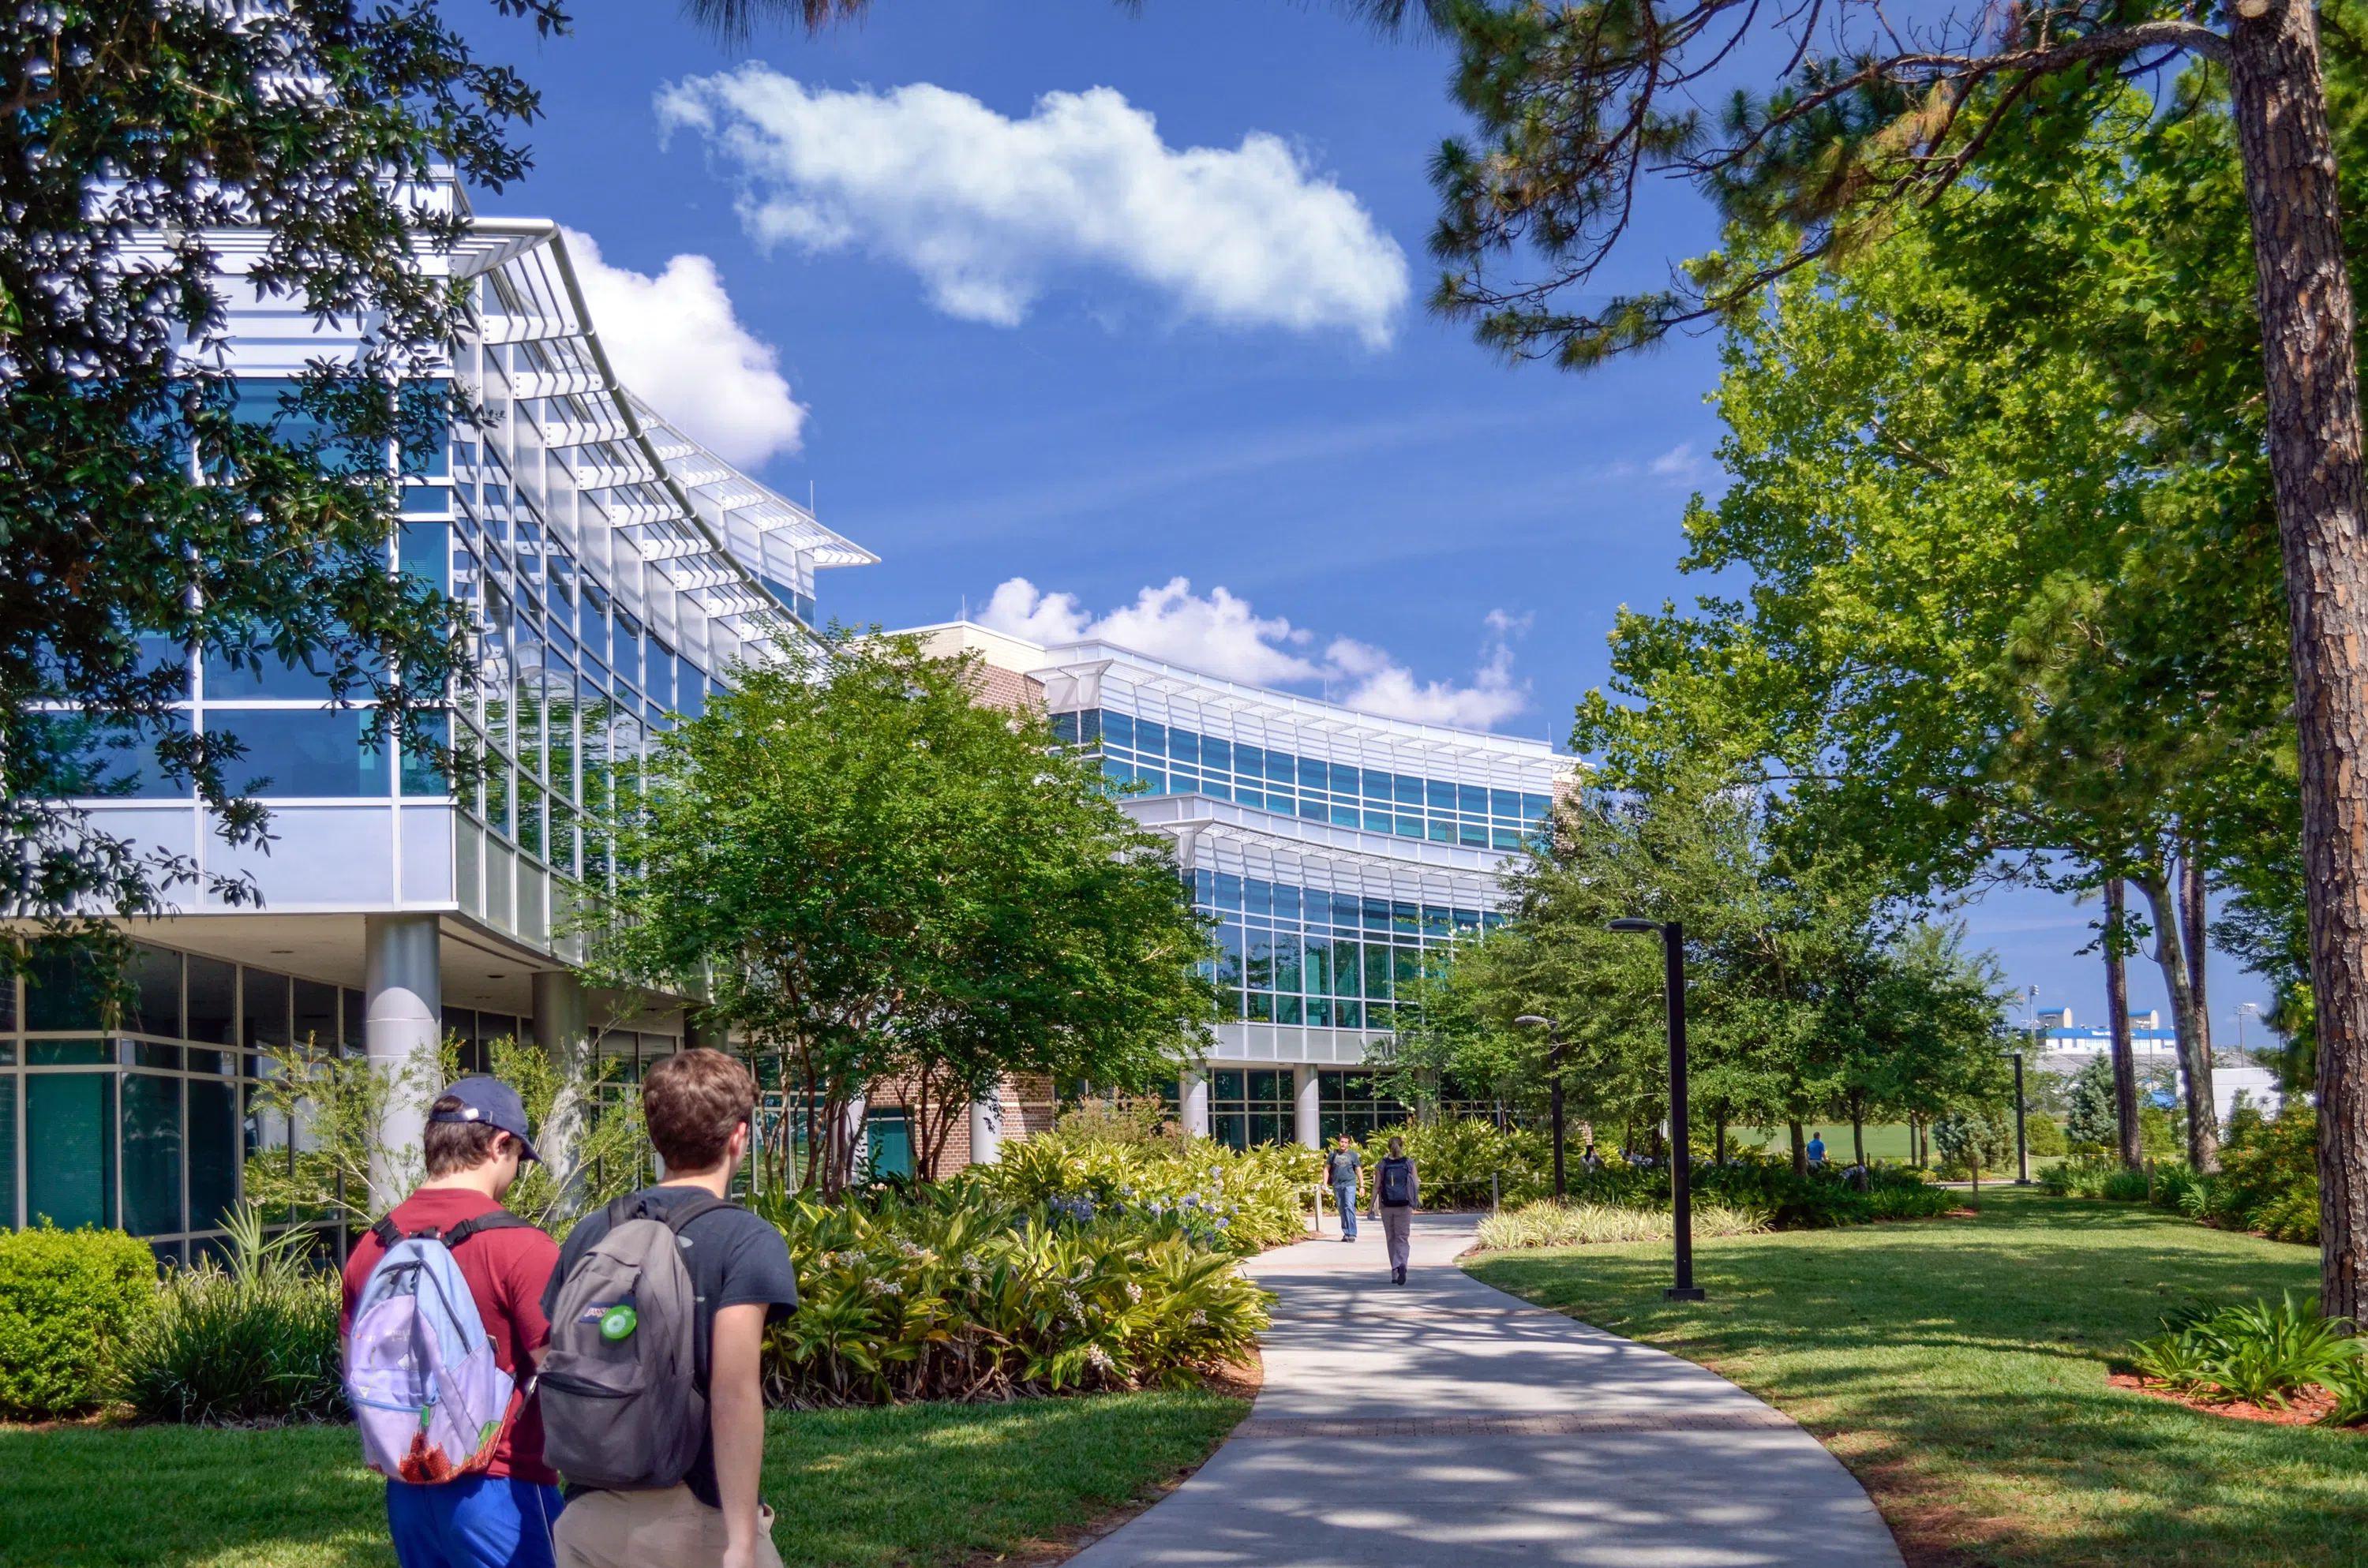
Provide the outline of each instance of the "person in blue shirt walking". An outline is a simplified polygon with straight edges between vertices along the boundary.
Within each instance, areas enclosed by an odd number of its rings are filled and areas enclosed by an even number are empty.
[[[1338,1136],[1336,1148],[1326,1159],[1326,1177],[1335,1198],[1337,1211],[1340,1218],[1344,1241],[1353,1242],[1357,1235],[1357,1208],[1361,1156],[1349,1136],[1344,1132]]]

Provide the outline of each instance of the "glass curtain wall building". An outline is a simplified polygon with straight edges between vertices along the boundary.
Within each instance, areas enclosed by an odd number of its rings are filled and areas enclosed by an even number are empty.
[[[1499,869],[1543,823],[1578,764],[1546,743],[1379,716],[1184,669],[1104,642],[1046,648],[967,623],[925,629],[936,651],[975,650],[992,665],[1025,676],[1064,739],[1097,749],[1131,816],[1174,837],[1200,908],[1220,923],[1218,1048],[1210,1064],[1178,1085],[1185,1123],[1231,1143],[1315,1139],[1402,1119],[1404,1108],[1378,1096],[1361,1062],[1394,1029],[1403,987],[1450,946],[1502,922]]]
[[[372,712],[331,704],[324,681],[301,668],[252,674],[194,660],[183,710],[192,726],[237,733],[272,817],[269,853],[227,849],[192,793],[143,775],[122,794],[83,802],[106,829],[253,879],[262,908],[233,911],[189,894],[171,918],[140,925],[142,1008],[110,1030],[69,975],[0,996],[0,1223],[122,1224],[176,1256],[213,1235],[247,1161],[288,1145],[291,1131],[249,1108],[260,1049],[286,1040],[401,1062],[422,1042],[457,1035],[468,1065],[506,1033],[552,1048],[595,1036],[637,1062],[675,1047],[684,1031],[679,998],[588,993],[574,978],[567,913],[612,881],[611,826],[636,797],[643,759],[677,717],[697,715],[736,661],[762,662],[814,623],[816,573],[876,559],[705,449],[618,383],[555,223],[477,218],[452,254],[423,260],[470,283],[472,329],[451,348],[450,371],[487,413],[408,480],[387,566],[441,585],[474,611],[477,680],[451,695],[448,732],[485,759],[481,781],[456,794],[429,761],[375,747]],[[269,407],[280,381],[339,344],[289,301],[250,297],[232,312],[232,358],[244,396]]]

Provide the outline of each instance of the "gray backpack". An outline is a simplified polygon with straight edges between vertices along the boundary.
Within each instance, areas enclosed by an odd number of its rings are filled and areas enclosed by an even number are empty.
[[[681,1483],[697,1460],[708,1426],[707,1399],[696,1381],[696,1298],[678,1233],[687,1223],[712,1210],[734,1206],[712,1196],[670,1207],[660,1214],[638,1196],[619,1199],[609,1206],[609,1230],[576,1260],[562,1281],[551,1317],[551,1340],[536,1380],[543,1422],[545,1460],[574,1485],[620,1491],[670,1488]]]

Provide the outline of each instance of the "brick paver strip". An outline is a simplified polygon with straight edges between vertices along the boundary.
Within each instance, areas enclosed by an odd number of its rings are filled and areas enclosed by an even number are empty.
[[[1762,1406],[1717,1411],[1652,1412],[1606,1412],[1516,1416],[1399,1418],[1348,1420],[1252,1418],[1235,1429],[1236,1438],[1258,1438],[1497,1436],[1553,1437],[1597,1433],[1770,1429],[1793,1427],[1795,1422],[1778,1410]]]

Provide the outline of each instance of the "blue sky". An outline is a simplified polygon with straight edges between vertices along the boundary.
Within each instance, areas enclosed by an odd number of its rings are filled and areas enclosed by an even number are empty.
[[[532,176],[507,192],[477,195],[480,211],[553,216],[593,243],[594,310],[640,391],[711,437],[882,561],[822,579],[823,611],[853,622],[924,623],[993,606],[1009,625],[1074,626],[1119,613],[1155,650],[1401,711],[1562,739],[1577,698],[1603,679],[1613,612],[1694,591],[1674,570],[1688,494],[1715,485],[1714,342],[1691,338],[1585,377],[1498,362],[1428,312],[1429,155],[1459,127],[1439,45],[1380,39],[1323,6],[1272,0],[1148,0],[1133,14],[1106,0],[881,0],[871,20],[814,39],[775,29],[739,51],[708,41],[662,3],[586,0],[572,38],[538,44],[507,23],[477,28],[487,51],[514,61],[546,97]],[[1970,909],[1974,935],[2049,1004],[2100,1015],[2100,966],[2077,956],[2089,912],[2020,892]],[[1646,284],[1713,237],[1707,213],[1682,189],[1652,192],[1615,285]],[[2261,986],[2214,967],[2218,1030]],[[2150,965],[2135,965],[2136,1005],[2160,1001]]]

